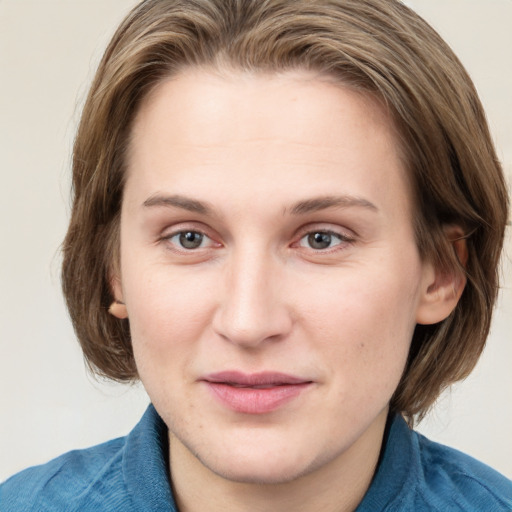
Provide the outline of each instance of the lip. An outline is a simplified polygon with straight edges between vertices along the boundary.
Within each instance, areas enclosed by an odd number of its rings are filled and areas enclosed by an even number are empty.
[[[274,411],[295,399],[306,389],[312,385],[313,381],[279,372],[264,372],[248,374],[236,371],[226,371],[210,374],[201,379],[215,398],[222,404],[235,412],[247,414],[264,414]]]

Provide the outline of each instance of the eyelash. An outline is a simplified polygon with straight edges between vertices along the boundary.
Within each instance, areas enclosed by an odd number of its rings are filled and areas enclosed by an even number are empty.
[[[304,229],[297,241],[291,244],[291,247],[297,247],[312,251],[316,254],[327,254],[345,249],[347,245],[355,243],[355,238],[346,234],[327,229]],[[221,242],[216,242],[202,230],[196,228],[194,229],[181,229],[161,237],[160,241],[166,242],[170,250],[182,254],[191,254],[200,250],[205,250],[222,247]],[[311,236],[321,235],[324,242],[329,243],[329,246],[324,248],[316,248],[302,244],[303,239],[312,242]],[[182,238],[189,234],[198,235],[201,237],[198,247],[184,247]],[[205,240],[210,240],[208,246],[202,247]],[[331,246],[334,237],[338,242]],[[174,243],[172,240],[179,237]],[[322,242],[321,238],[318,242]]]
[[[207,249],[212,248],[221,247],[221,244],[213,241],[205,232],[197,229],[182,229],[178,231],[175,231],[167,235],[163,236],[160,240],[168,243],[169,248],[175,252],[182,253],[190,253],[194,252],[199,249]],[[190,234],[197,235],[201,237],[200,245],[197,247],[184,247],[182,238]],[[205,240],[209,240],[211,244],[211,247],[201,247],[201,246]],[[179,241],[173,242],[173,238],[179,237]]]
[[[342,249],[337,247],[339,246],[355,242],[354,238],[332,230],[317,229],[306,231],[297,242],[298,247],[304,247],[301,242],[306,239],[310,243],[312,242],[311,237],[318,235],[323,236],[323,240],[314,240],[321,243],[322,241],[327,242],[326,238],[328,237],[329,245],[334,237],[339,242],[332,246],[321,248],[316,248],[309,246],[306,248],[312,250],[316,253],[328,253]]]

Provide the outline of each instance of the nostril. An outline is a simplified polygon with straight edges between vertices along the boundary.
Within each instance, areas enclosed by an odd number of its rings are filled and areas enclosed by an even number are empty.
[[[273,268],[269,261],[267,252],[263,253],[253,247],[246,247],[245,251],[240,248],[234,255],[224,280],[219,291],[219,299],[213,320],[213,330],[224,339],[247,348],[256,347],[264,342],[281,340],[289,334],[292,324],[289,312],[282,299],[282,292],[279,288],[279,283],[282,279],[282,268]],[[281,277],[277,279],[271,279],[278,270]]]
[[[269,315],[259,315],[253,318],[248,316],[230,316],[225,312],[219,314],[212,324],[215,332],[224,339],[232,343],[247,347],[256,347],[265,342],[276,342],[288,336],[291,329],[291,321],[285,311],[280,312],[274,311]]]

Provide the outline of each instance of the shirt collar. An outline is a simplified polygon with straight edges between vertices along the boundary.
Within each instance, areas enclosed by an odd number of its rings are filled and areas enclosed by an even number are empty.
[[[403,496],[404,489],[412,488],[419,478],[420,465],[417,451],[414,448],[413,433],[401,415],[391,415],[388,420],[379,464],[369,489],[355,512],[372,512],[383,509],[399,496]]]
[[[140,421],[127,437],[123,455],[123,472],[125,481],[136,510],[145,511],[177,512],[177,508],[173,498],[168,475],[168,442],[167,427],[151,403]]]
[[[151,404],[147,409],[141,420],[127,437],[123,455],[123,475],[136,509],[141,511],[158,510],[162,512],[177,512],[169,481],[168,442],[168,432],[167,427]],[[393,415],[389,418],[384,438],[380,462],[369,489],[355,512],[372,512],[383,509],[390,503],[418,478],[419,464],[415,464],[415,453],[413,444],[413,433],[401,416]]]

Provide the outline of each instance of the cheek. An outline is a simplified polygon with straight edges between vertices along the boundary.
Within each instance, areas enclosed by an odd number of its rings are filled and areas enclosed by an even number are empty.
[[[124,292],[128,309],[132,339],[137,365],[152,359],[155,365],[169,361],[174,362],[187,356],[203,335],[213,308],[214,301],[208,290],[215,290],[214,286],[209,285],[203,278],[188,278],[178,271],[158,266],[151,267],[146,270],[137,266],[137,277],[132,280],[125,280]]]
[[[194,406],[194,400],[190,393],[190,387],[186,385],[202,340],[208,339],[205,333],[210,300],[204,293],[200,293],[190,280],[183,282],[169,275],[168,271],[156,277],[152,274],[146,278],[142,273],[132,289],[128,286],[126,292],[134,356],[140,379],[152,401],[159,411],[174,411],[178,406],[180,410],[179,418],[186,418]],[[168,425],[174,424],[174,414],[165,418]]]
[[[363,275],[354,271],[351,276],[331,282],[321,289],[317,287],[307,298],[308,305],[301,306],[302,311],[307,312],[308,320],[304,320],[307,340],[316,340],[317,348],[322,347],[326,360],[333,362],[332,369],[333,377],[357,383],[357,389],[371,388],[377,386],[389,386],[388,393],[398,382],[406,361],[415,325],[415,317],[417,294],[414,284],[417,280],[406,277],[404,279],[386,278],[381,275],[370,273],[363,279]]]

